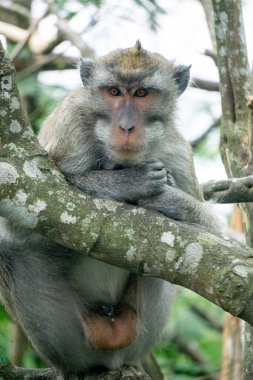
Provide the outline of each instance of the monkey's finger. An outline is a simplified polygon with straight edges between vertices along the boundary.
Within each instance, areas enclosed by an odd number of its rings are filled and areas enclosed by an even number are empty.
[[[164,168],[164,164],[160,161],[149,161],[148,163],[147,161],[148,168],[152,170],[162,170]]]
[[[155,179],[164,179],[165,182],[167,182],[167,174],[166,169],[162,168],[164,169],[152,171],[151,173],[151,177]]]

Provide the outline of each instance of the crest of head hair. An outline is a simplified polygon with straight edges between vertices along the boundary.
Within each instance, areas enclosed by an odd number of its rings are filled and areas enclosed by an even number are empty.
[[[139,51],[140,53],[140,51],[142,48],[141,44],[139,40],[137,40],[135,46],[135,47],[138,53]]]

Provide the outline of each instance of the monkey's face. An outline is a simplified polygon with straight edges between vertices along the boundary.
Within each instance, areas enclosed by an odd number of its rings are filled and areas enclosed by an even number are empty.
[[[148,150],[150,155],[150,146],[161,138],[164,130],[162,123],[162,112],[157,113],[158,105],[161,103],[159,90],[145,86],[136,85],[132,86],[115,85],[110,86],[99,87],[98,92],[100,99],[100,111],[98,114],[95,130],[96,137],[103,143],[107,155],[116,162],[134,164],[141,162],[145,159],[145,155]],[[101,115],[101,108],[103,111]]]
[[[152,152],[157,153],[157,146],[169,139],[169,129],[173,124],[176,99],[186,88],[189,78],[189,67],[181,66],[175,67],[173,63],[168,61],[160,55],[143,50],[138,42],[134,48],[115,51],[94,61],[86,60],[81,62],[80,73],[84,86],[90,90],[96,122],[94,132],[98,140],[102,143],[107,157],[118,163],[126,163],[132,165],[142,163],[147,157],[152,160]]]

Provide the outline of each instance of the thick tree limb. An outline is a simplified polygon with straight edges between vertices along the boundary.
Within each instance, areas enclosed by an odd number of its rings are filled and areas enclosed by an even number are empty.
[[[242,14],[242,5],[240,0],[221,1],[216,0],[212,0],[215,16],[215,27],[217,46],[217,52],[220,80],[221,84],[222,112],[223,116],[221,130],[221,153],[226,170],[229,177],[240,177],[251,175],[253,171],[253,142],[252,138],[253,120],[253,104],[252,91],[253,85],[252,74],[249,68]],[[247,324],[245,336],[245,349],[244,380],[251,380],[253,377],[252,354],[253,348],[253,327]],[[247,227],[247,240],[249,245],[253,247],[253,207],[252,203],[248,203],[243,206],[244,215]]]
[[[245,38],[242,17],[241,2],[236,0],[226,1],[217,1],[213,0],[213,5],[215,13],[216,25],[216,36],[217,42],[219,71],[221,86],[223,120],[221,134],[221,151],[224,164],[229,176],[238,177],[250,175],[252,172],[250,168],[252,152],[250,152],[251,144],[251,136],[248,132],[248,125],[249,111],[247,108],[247,102],[252,92],[252,77],[248,65]]]

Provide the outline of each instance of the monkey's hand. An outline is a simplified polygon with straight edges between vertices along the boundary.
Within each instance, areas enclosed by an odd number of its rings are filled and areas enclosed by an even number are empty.
[[[114,199],[119,201],[134,202],[141,198],[147,198],[158,194],[164,191],[168,180],[167,172],[163,165],[163,163],[159,161],[151,161],[142,166],[128,168],[124,168],[119,170],[107,170],[93,171],[89,172],[85,175],[79,176],[77,175],[67,176],[67,180],[82,191],[100,198]]]
[[[175,180],[171,173],[168,169],[166,169],[167,171],[167,185],[174,187],[177,187],[176,184]]]
[[[167,185],[164,192],[147,199],[142,199],[138,201],[138,205],[142,207],[158,211],[168,217],[172,219],[186,222],[190,223],[194,223],[205,226],[215,233],[220,232],[220,228],[219,224],[214,216],[209,210],[210,204],[207,208],[207,204],[196,199],[192,196],[177,188]]]

